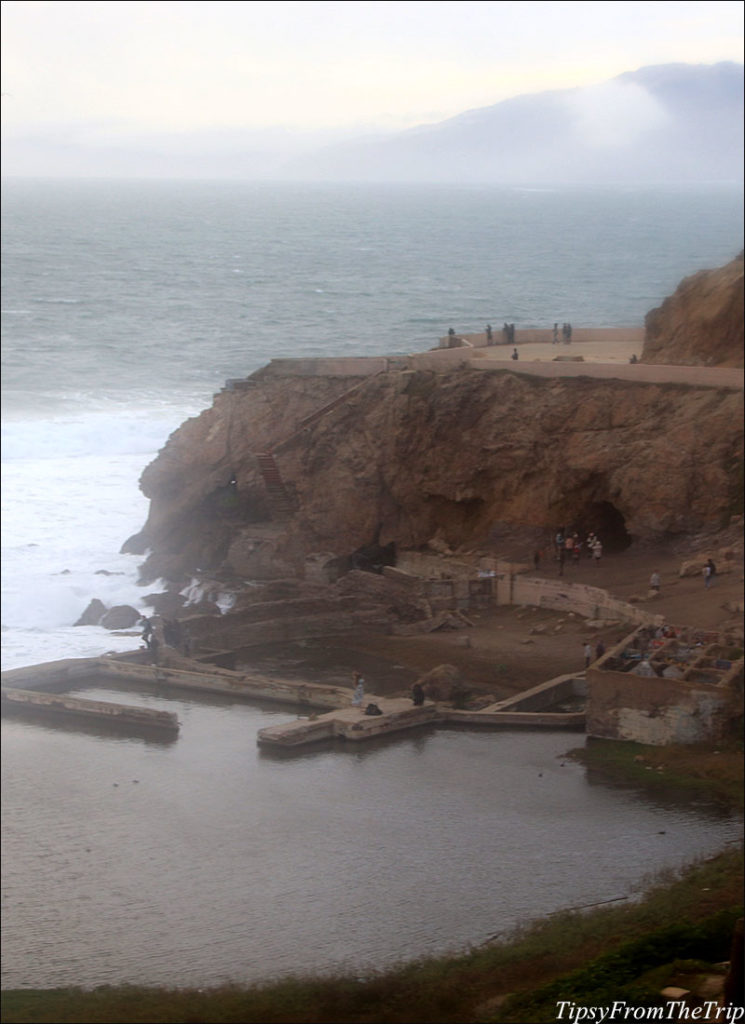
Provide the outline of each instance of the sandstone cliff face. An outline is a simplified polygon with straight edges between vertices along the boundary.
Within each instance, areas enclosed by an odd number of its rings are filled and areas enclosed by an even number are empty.
[[[141,488],[152,501],[148,523],[129,549],[153,548],[144,575],[176,578],[195,569],[218,569],[253,578],[303,574],[310,555],[346,556],[378,535],[381,542],[414,549],[435,542],[456,550],[492,545],[504,529],[528,526],[553,530],[561,524],[599,530],[607,544],[691,531],[718,524],[732,512],[742,454],[742,392],[580,379],[544,380],[505,371],[462,369],[444,373],[395,371],[362,379],[278,375],[264,370],[250,379],[247,389],[218,394],[212,408],[179,429],[143,475]],[[272,521],[271,501],[255,455],[293,435],[306,416],[336,400],[329,410],[278,449],[275,460],[287,489],[296,498],[296,514]]]
[[[705,270],[683,280],[674,294],[663,302],[662,306],[649,312],[645,320],[646,334],[641,361],[647,363],[667,363],[714,366],[743,367],[744,325],[743,308],[743,254],[722,268],[714,270]]]

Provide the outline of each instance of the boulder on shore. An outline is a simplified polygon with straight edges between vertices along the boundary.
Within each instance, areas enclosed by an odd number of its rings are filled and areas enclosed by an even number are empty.
[[[112,607],[100,620],[100,625],[109,630],[122,629],[127,629],[133,627],[141,619],[141,613],[131,606],[125,605]]]
[[[83,613],[80,617],[73,625],[77,626],[98,625],[102,618],[107,612],[106,606],[98,599],[92,599]]]

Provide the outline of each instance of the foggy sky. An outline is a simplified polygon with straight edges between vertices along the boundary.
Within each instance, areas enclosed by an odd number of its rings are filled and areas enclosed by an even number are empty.
[[[396,130],[434,122],[520,94],[601,83],[618,74],[649,64],[742,61],[743,9],[740,2],[493,3],[489,2],[262,2],[125,2],[5,0],[2,5],[3,172],[8,175],[200,175],[231,159],[250,166],[292,155],[318,143]],[[604,97],[588,92],[581,115],[594,131],[617,129],[603,126]],[[625,109],[614,111],[615,125],[631,131]]]

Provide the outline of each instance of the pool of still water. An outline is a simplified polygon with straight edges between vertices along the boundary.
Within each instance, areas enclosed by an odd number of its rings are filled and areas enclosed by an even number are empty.
[[[517,924],[558,909],[631,896],[654,871],[712,853],[740,835],[740,820],[704,805],[683,807],[598,781],[562,754],[585,740],[578,734],[538,731],[479,732],[428,730],[357,747],[319,747],[290,757],[265,754],[255,744],[258,729],[297,717],[287,708],[87,689],[85,695],[177,711],[183,726],[177,738],[166,740],[120,735],[89,727],[3,720],[3,988],[129,983],[204,987],[228,981],[241,983],[299,972],[351,971],[359,974],[409,958],[467,948]]]

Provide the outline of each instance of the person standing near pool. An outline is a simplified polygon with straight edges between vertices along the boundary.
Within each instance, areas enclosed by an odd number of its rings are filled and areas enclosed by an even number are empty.
[[[364,700],[364,680],[360,673],[355,671],[353,674],[354,691],[351,703],[355,707],[361,707]]]

